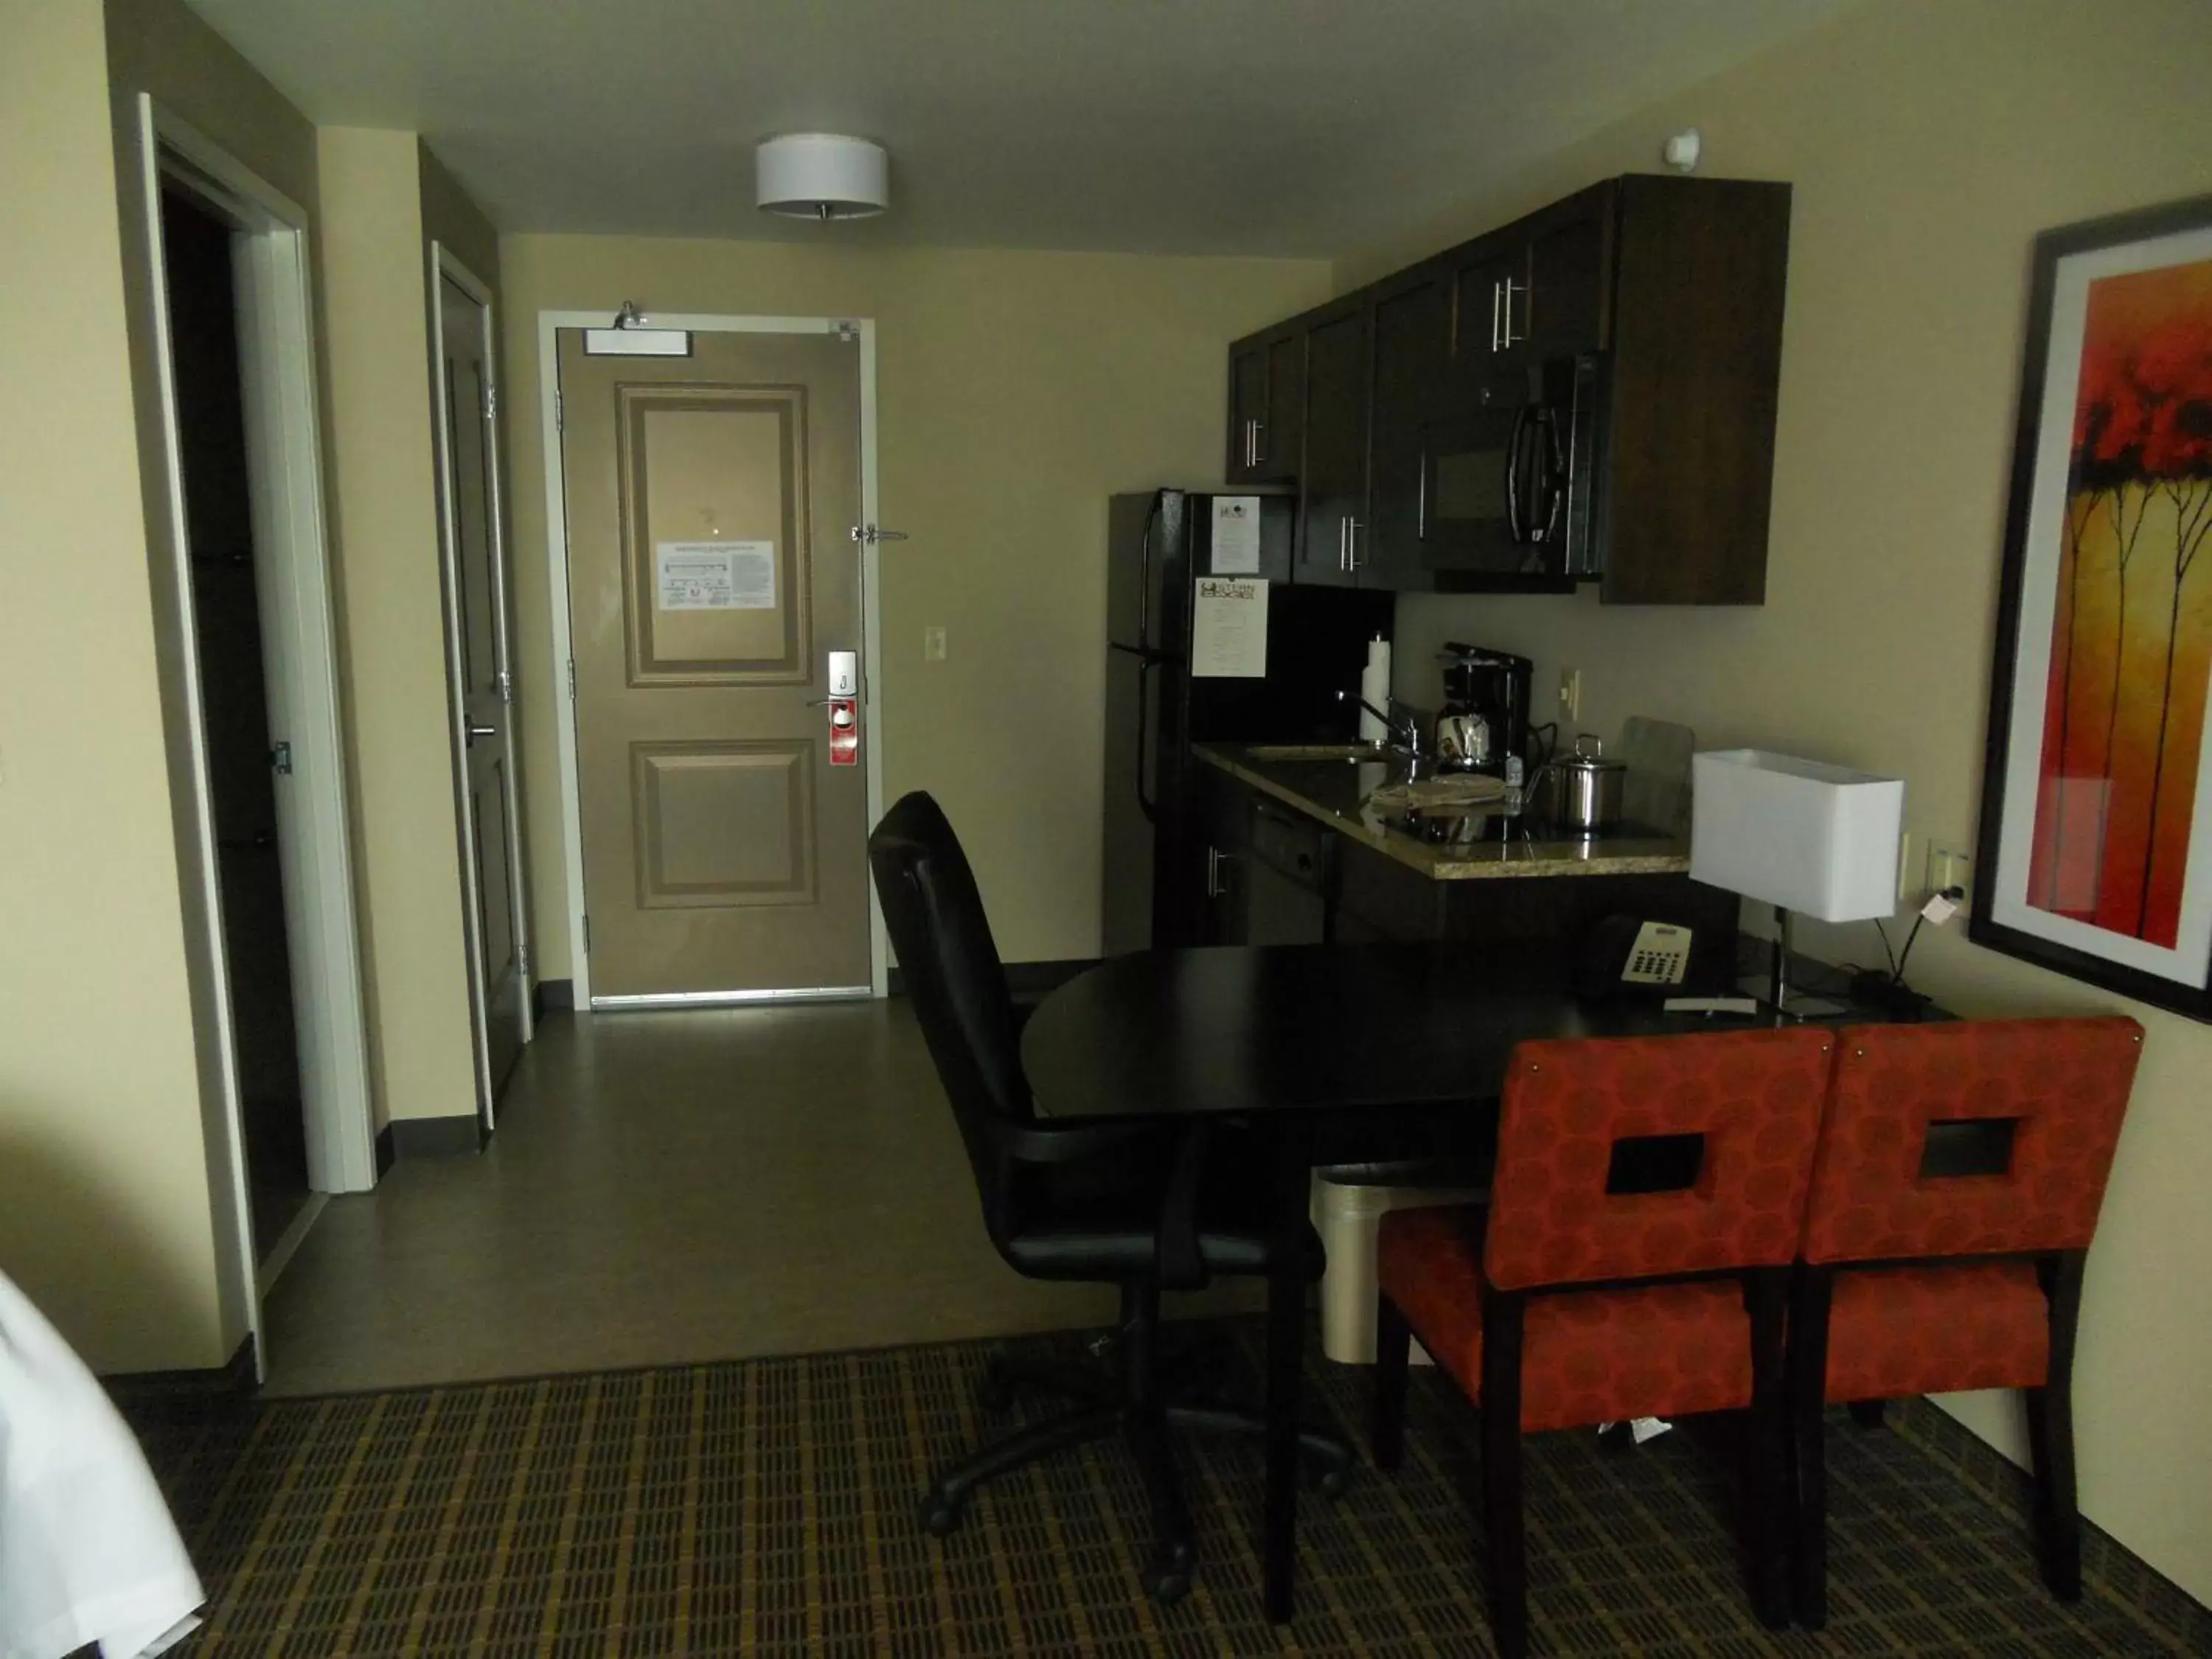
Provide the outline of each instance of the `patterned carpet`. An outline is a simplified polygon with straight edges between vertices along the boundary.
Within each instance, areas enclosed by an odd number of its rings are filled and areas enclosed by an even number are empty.
[[[1302,1499],[1299,1617],[1282,1631],[1265,1623],[1259,1599],[1257,1449],[1214,1438],[1180,1443],[1201,1551],[1198,1587],[1181,1606],[1157,1608],[1138,1584],[1148,1538],[1135,1473],[1110,1444],[1003,1480],[945,1545],[921,1534],[911,1505],[929,1470],[1011,1422],[980,1413],[972,1389],[987,1350],[968,1344],[270,1403],[213,1423],[135,1413],[214,1597],[206,1629],[181,1651],[204,1659],[252,1656],[1185,1655],[1433,1656],[1489,1654],[1471,1514],[1472,1420],[1430,1371],[1416,1372],[1405,1470],[1389,1479],[1365,1469],[1340,1499]],[[1832,1423],[1832,1623],[1820,1636],[1762,1632],[1746,1607],[1729,1518],[1732,1483],[1725,1425],[1697,1425],[1628,1454],[1601,1449],[1587,1432],[1537,1437],[1528,1466],[1533,1620],[1537,1651],[1558,1655],[1735,1656],[1814,1654],[2080,1656],[2212,1653],[2212,1616],[2097,1533],[2087,1539],[2088,1592],[2075,1608],[2053,1603],[2035,1575],[2018,1474],[1932,1408],[1914,1404],[1879,1432]],[[1310,1361],[1314,1402],[1348,1428],[1364,1421],[1364,1372]],[[1237,1320],[1205,1329],[1226,1371],[1255,1380],[1257,1325]]]

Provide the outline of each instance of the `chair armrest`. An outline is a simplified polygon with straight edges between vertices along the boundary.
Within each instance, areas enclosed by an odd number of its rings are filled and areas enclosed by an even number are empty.
[[[1048,1165],[1077,1162],[1124,1150],[1160,1148],[1173,1132],[1154,1119],[1096,1119],[1048,1127],[1024,1125],[1009,1127],[999,1131],[1003,1154],[1018,1163]]]

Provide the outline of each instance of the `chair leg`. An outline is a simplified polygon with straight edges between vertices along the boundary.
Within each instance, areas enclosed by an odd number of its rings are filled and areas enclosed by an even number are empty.
[[[1120,1431],[1125,1413],[1117,1407],[1088,1408],[1027,1426],[977,1451],[938,1477],[923,1496],[919,1507],[923,1526],[934,1535],[945,1536],[956,1529],[974,1489],[994,1477],[1073,1446],[1109,1437]]]
[[[1787,1571],[1790,1508],[1787,1499],[1789,1447],[1784,1338],[1787,1290],[1787,1270],[1762,1268],[1746,1274],[1745,1291],[1750,1318],[1753,1368],[1753,1398],[1745,1419],[1745,1494],[1743,1534],[1751,1599],[1760,1620],[1768,1629],[1787,1629],[1790,1620]]]
[[[2081,1595],[2081,1529],[2077,1503],[2070,1381],[2086,1252],[2075,1249],[2043,1264],[2040,1274],[2050,1309],[2050,1358],[2045,1387],[2027,1391],[2027,1418],[2035,1468],[2035,1498],[2044,1577],[2055,1597],[2063,1601],[2077,1601]]]
[[[1884,1425],[1886,1413],[1886,1401],[1880,1400],[1849,1401],[1848,1409],[1853,1422],[1863,1430],[1878,1430]]]
[[[1412,1335],[1408,1322],[1388,1293],[1378,1293],[1370,1447],[1376,1468],[1395,1471],[1402,1462],[1403,1431]]]
[[[2053,1595],[2063,1601],[2077,1601],[2081,1596],[2080,1526],[2075,1490],[2070,1385],[2062,1381],[2026,1391],[2027,1413],[2034,1466],[2034,1498],[2043,1577]]]
[[[1484,1305],[1483,1398],[1480,1402],[1481,1480],[1486,1543],[1491,1625],[1501,1659],[1526,1659],[1528,1637],[1520,1382],[1523,1297],[1491,1291]]]
[[[1117,1387],[1110,1371],[1038,1358],[1017,1352],[1001,1351],[991,1354],[977,1390],[978,1401],[988,1411],[1005,1410],[1018,1394],[1025,1391],[1040,1393],[1084,1404],[1100,1405],[1117,1402]]]
[[[1308,1474],[1322,1495],[1335,1498],[1346,1489],[1355,1459],[1352,1447],[1345,1440],[1325,1430],[1302,1423],[1297,1432],[1298,1455]],[[1170,1403],[1164,1407],[1165,1421],[1170,1429],[1263,1438],[1268,1427],[1264,1414],[1221,1404]]]
[[[1800,1265],[1794,1277],[1789,1323],[1787,1362],[1791,1463],[1795,1483],[1793,1602],[1797,1621],[1808,1630],[1821,1630],[1827,1619],[1826,1530],[1825,1410],[1829,1311],[1833,1284],[1833,1270]]]
[[[1153,1554],[1144,1576],[1147,1592],[1164,1606],[1180,1601],[1191,1588],[1195,1559],[1193,1524],[1182,1493],[1162,1413],[1156,1407],[1130,1412],[1126,1419],[1127,1439],[1146,1492],[1153,1529]]]

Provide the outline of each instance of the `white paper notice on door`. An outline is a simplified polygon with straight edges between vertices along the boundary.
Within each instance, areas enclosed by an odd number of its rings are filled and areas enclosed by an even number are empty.
[[[1211,571],[1218,575],[1257,574],[1261,569],[1260,520],[1261,498],[1255,495],[1224,495],[1213,497],[1211,537]]]
[[[776,604],[776,573],[773,543],[763,541],[665,541],[656,544],[656,595],[658,608],[665,611],[773,610]]]
[[[1201,577],[1196,581],[1191,670],[1194,678],[1262,678],[1267,674],[1268,582],[1263,580]]]

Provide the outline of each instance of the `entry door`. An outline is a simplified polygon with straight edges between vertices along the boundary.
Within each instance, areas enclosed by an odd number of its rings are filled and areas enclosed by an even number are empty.
[[[830,658],[861,650],[860,551],[850,532],[860,521],[860,345],[834,334],[693,332],[689,358],[588,356],[579,331],[561,332],[559,356],[587,945],[593,1006],[817,993],[866,994],[870,983],[865,770],[857,745],[833,755]]]
[[[494,1104],[529,1034],[523,927],[507,585],[501,536],[487,307],[443,274],[439,282],[441,351],[450,667],[456,685],[463,877],[470,926],[474,1010],[479,1035],[480,1103],[488,1125]]]

